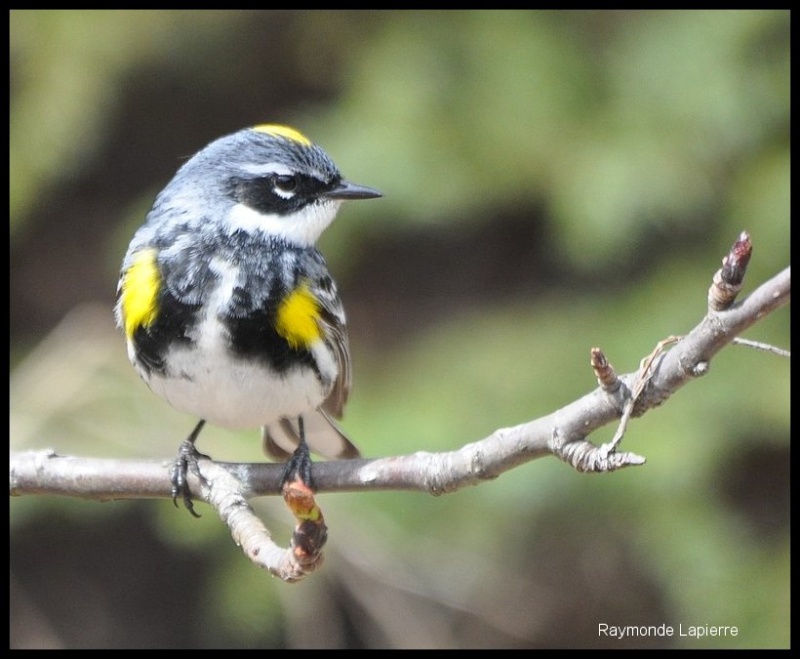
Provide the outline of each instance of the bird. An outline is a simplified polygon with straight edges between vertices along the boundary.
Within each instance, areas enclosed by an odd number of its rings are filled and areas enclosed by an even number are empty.
[[[174,503],[180,495],[187,509],[196,516],[185,474],[203,456],[194,445],[206,423],[230,429],[262,429],[262,444],[268,456],[286,463],[283,482],[295,476],[312,485],[310,451],[329,459],[359,458],[359,450],[334,421],[341,418],[351,388],[352,374],[346,319],[337,285],[316,243],[346,201],[381,197],[379,190],[347,181],[329,155],[301,132],[284,124],[254,125],[216,139],[188,159],[156,197],[152,207],[131,240],[120,269],[114,312],[117,325],[124,334],[129,360],[150,389],[177,410],[198,419],[192,431],[182,443],[170,473]]]

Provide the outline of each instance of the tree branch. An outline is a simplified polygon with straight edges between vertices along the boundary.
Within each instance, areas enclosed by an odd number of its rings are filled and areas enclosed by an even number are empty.
[[[735,305],[752,247],[749,236],[743,233],[725,258],[709,290],[709,308],[706,317],[686,336],[660,342],[636,372],[617,376],[600,349],[592,348],[591,362],[600,387],[545,417],[517,426],[497,430],[489,436],[454,451],[437,453],[419,452],[406,456],[313,463],[313,478],[318,492],[381,490],[416,490],[438,495],[489,480],[521,464],[553,454],[582,472],[605,472],[645,463],[644,457],[617,451],[629,419],[662,404],[683,385],[708,372],[711,359],[723,348],[734,341],[740,333],[790,301],[790,268],[786,268]],[[305,559],[295,551],[277,547],[246,501],[253,496],[279,495],[284,466],[276,464],[239,464],[199,460],[199,475],[189,474],[193,496],[212,504],[231,530],[234,539],[254,562],[289,582],[297,580],[320,566],[321,554]],[[164,462],[107,460],[57,456],[54,452],[45,450],[10,455],[10,495],[50,494],[98,500],[163,497],[171,497],[170,464]],[[586,439],[593,431],[619,419],[623,419],[613,441],[598,447]],[[302,531],[300,524],[292,543]]]

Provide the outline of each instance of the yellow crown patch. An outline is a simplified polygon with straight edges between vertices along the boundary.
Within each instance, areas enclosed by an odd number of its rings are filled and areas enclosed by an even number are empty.
[[[274,124],[263,124],[252,127],[254,130],[268,134],[276,137],[280,137],[307,146],[311,146],[312,142],[304,135],[295,129],[284,125]]]

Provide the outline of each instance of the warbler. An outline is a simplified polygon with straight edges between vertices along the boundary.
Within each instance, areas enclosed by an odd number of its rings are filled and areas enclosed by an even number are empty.
[[[171,473],[174,501],[181,494],[188,509],[194,514],[185,474],[201,455],[193,445],[206,422],[231,429],[261,428],[266,454],[288,462],[284,480],[293,472],[310,481],[310,450],[327,458],[358,458],[359,451],[332,419],[341,417],[351,386],[351,362],[344,310],[334,279],[315,244],[344,201],[381,197],[379,190],[346,181],[328,154],[295,128],[265,123],[216,139],[188,160],[158,195],[142,226],[135,232],[123,261],[117,289],[116,320],[126,339],[129,359],[149,388],[175,408],[200,420],[182,445]]]

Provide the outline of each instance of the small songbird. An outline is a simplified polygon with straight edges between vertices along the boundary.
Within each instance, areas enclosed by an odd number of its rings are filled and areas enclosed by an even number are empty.
[[[116,320],[126,337],[129,359],[148,386],[176,409],[200,419],[182,446],[172,474],[174,499],[180,495],[194,514],[186,480],[186,470],[199,455],[194,444],[205,422],[232,429],[262,428],[264,448],[274,459],[289,460],[286,472],[310,478],[310,450],[327,458],[354,458],[360,453],[332,419],[341,417],[351,385],[351,362],[343,307],[333,278],[315,243],[346,200],[381,197],[377,190],[347,182],[326,152],[295,129],[280,125],[266,124],[244,129],[213,141],[185,163],[158,196],[143,225],[135,232],[122,265],[117,291]]]

